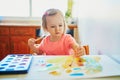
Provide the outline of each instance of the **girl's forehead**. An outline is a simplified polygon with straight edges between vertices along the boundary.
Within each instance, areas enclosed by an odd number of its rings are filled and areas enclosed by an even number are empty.
[[[46,20],[51,22],[58,21],[63,21],[63,17],[59,14],[54,14],[56,15],[48,16],[47,15]]]

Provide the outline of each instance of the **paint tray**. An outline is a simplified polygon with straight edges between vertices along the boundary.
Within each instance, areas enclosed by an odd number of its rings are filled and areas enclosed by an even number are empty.
[[[30,54],[9,54],[11,55],[7,55],[0,63],[0,74],[19,74],[28,73],[32,60],[32,55]]]

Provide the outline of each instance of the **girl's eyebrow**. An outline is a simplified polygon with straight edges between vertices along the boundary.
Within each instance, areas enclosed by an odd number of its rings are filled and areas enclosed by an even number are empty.
[[[50,26],[55,26],[55,24],[50,24]]]
[[[57,25],[48,25],[51,27],[55,27]]]

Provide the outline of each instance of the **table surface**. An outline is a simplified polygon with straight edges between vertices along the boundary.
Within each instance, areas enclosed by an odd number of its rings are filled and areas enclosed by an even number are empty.
[[[89,75],[85,76],[69,76],[65,74],[64,75],[64,70],[60,69],[60,70],[62,73],[61,75],[57,76],[50,75],[47,70],[41,70],[40,65],[39,67],[40,61],[40,59],[43,58],[47,60],[50,59],[48,60],[56,59],[56,62],[58,57],[58,59],[62,58],[61,59],[64,57],[65,58],[69,56],[33,56],[33,58],[31,66],[29,72],[26,74],[18,74],[0,75],[0,80],[80,80],[78,79],[83,80],[120,80],[120,64],[119,64],[113,60],[109,57],[105,55],[87,55],[84,57],[100,57],[100,61],[99,61],[103,68],[103,69],[100,73],[96,74]],[[53,62],[55,62],[54,60]]]

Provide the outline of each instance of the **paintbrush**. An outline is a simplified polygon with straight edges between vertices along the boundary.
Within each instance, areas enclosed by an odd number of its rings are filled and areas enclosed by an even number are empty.
[[[71,67],[73,65],[74,59],[74,55],[72,58],[71,64],[69,66]]]
[[[35,42],[41,40],[46,36],[44,35],[40,37],[35,40]]]

